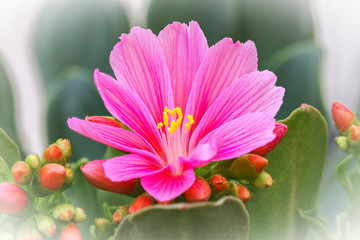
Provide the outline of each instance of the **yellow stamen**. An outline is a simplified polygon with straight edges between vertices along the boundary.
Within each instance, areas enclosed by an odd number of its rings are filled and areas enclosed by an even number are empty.
[[[177,107],[172,110],[171,110],[166,107],[164,108],[163,117],[163,122],[159,122],[157,125],[158,130],[164,126],[168,126],[169,124],[169,114],[173,117],[175,117],[175,114],[177,114],[177,118],[176,121],[173,120],[170,125],[170,127],[169,132],[173,134],[175,131],[175,130],[180,128],[183,118],[183,114],[180,108],[178,107]],[[190,130],[191,126],[194,122],[192,114],[187,116],[188,121],[189,122],[185,124],[186,129],[189,130]]]
[[[189,123],[186,123],[185,126],[188,131],[189,131],[191,127]]]
[[[170,126],[170,130],[169,130],[172,135],[174,133],[176,128],[176,124],[175,121],[172,121]]]
[[[188,121],[191,126],[194,122],[193,117],[192,115],[188,115],[187,118],[189,121]]]
[[[166,127],[169,123],[168,114],[167,114],[169,111],[166,106],[163,113],[163,122],[165,126],[166,124]]]
[[[159,129],[164,126],[162,122],[159,122],[157,125],[158,130]]]

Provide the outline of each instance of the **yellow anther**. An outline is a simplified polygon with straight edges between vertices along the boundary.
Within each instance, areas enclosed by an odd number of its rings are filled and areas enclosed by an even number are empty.
[[[162,122],[159,122],[157,125],[158,130],[159,129],[164,126]]]
[[[182,117],[180,117],[176,120],[175,127],[177,130],[179,128],[182,121]]]
[[[191,126],[194,122],[193,117],[192,115],[188,115],[187,118],[189,121],[188,121]]]
[[[191,127],[189,123],[186,123],[185,126],[188,131],[189,131]]]
[[[168,110],[166,106],[163,113],[163,122],[165,126],[166,124],[166,127],[169,123],[169,121],[168,114],[167,114],[169,110]]]
[[[177,106],[174,110],[177,114],[179,118],[183,118],[183,115],[181,109],[178,107]]]
[[[169,130],[172,135],[175,131],[176,127],[176,122],[174,121],[172,121],[170,126],[170,130]]]

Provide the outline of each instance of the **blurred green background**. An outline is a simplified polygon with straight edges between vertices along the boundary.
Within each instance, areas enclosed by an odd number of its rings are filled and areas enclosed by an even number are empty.
[[[335,166],[343,154],[337,150],[333,140],[336,134],[329,112],[333,92],[341,93],[345,102],[355,110],[360,107],[359,75],[354,77],[346,74],[341,75],[341,71],[347,71],[346,66],[341,69],[341,64],[335,65],[340,73],[334,76],[327,69],[334,69],[333,54],[324,37],[329,31],[329,25],[333,26],[334,31],[339,28],[330,21],[326,21],[337,6],[326,6],[326,1],[294,0],[147,0],[126,1],[106,0],[38,0],[36,6],[27,5],[32,12],[30,24],[26,24],[26,14],[19,21],[17,11],[22,1],[1,1],[0,15],[7,12],[1,25],[0,52],[0,125],[16,142],[24,147],[23,152],[28,153],[33,152],[41,154],[40,149],[59,138],[70,138],[74,150],[73,161],[83,157],[91,159],[103,158],[105,146],[77,134],[69,130],[66,123],[67,118],[75,116],[83,118],[87,115],[108,115],[94,85],[92,75],[95,68],[112,75],[108,60],[110,52],[122,33],[128,33],[132,25],[139,25],[149,28],[156,34],[168,24],[174,21],[187,22],[194,20],[201,25],[210,46],[226,36],[243,42],[249,39],[255,42],[258,50],[259,70],[269,69],[279,77],[277,84],[286,88],[283,105],[276,119],[283,119],[304,102],[315,107],[328,119],[330,141],[328,157],[318,204],[321,215],[328,219],[330,226],[335,229],[335,215],[347,208],[347,198],[345,192],[336,180],[334,173]],[[13,43],[9,34],[17,31],[19,26],[23,28],[25,38],[21,44],[17,44],[23,35],[15,35]],[[350,67],[360,65],[360,52],[358,48],[353,50],[354,55],[358,54],[358,61],[349,66],[348,72],[354,71]],[[26,87],[30,80],[30,86],[41,86],[36,92]],[[334,77],[342,85],[330,84]],[[345,12],[338,25],[348,17]],[[25,105],[20,103],[29,101],[33,105]],[[343,38],[340,31],[336,38]],[[26,57],[28,61],[23,61],[21,57]],[[31,130],[40,130],[39,134]],[[31,110],[39,106],[43,108]],[[33,73],[32,79],[28,73]]]

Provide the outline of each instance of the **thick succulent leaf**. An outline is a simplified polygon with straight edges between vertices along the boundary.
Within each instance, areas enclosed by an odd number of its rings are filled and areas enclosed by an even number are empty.
[[[0,156],[0,183],[3,182],[11,182],[13,181],[11,172],[7,164],[4,159]]]
[[[241,240],[248,239],[249,223],[248,214],[243,203],[240,200],[233,197],[225,197],[216,202],[190,203],[180,203],[168,205],[156,205],[145,209],[132,215],[128,215],[120,224],[115,232],[114,239],[118,240],[127,239],[125,240],[144,239],[150,240],[167,239],[175,240],[179,239],[183,240],[190,239],[201,239],[214,240],[212,239]]]
[[[129,32],[129,25],[127,17],[119,1],[113,0],[101,1],[103,0],[54,0],[48,1],[39,18],[36,29],[34,41],[36,52],[46,85],[54,81],[56,76],[62,72],[68,65],[77,65],[90,68],[90,69],[99,68],[103,71],[107,72],[111,71],[109,63],[109,54],[121,34]]]
[[[329,240],[333,239],[328,227],[326,221],[322,218],[314,211],[304,211],[299,209],[298,211],[300,216],[308,229],[306,237],[306,239],[317,240]]]
[[[338,164],[336,168],[336,174],[337,178],[340,183],[348,192],[351,190],[351,186],[349,181],[348,172],[347,172],[349,161],[353,158],[351,157],[353,156],[349,155]]]
[[[280,119],[287,117],[296,107],[305,102],[317,108],[323,113],[319,83],[319,77],[321,58],[321,50],[310,40],[308,41],[298,42],[291,45],[280,50],[271,58],[266,66],[269,70],[273,71],[278,77],[277,85],[282,86],[286,89],[284,98],[284,102],[277,116]]]
[[[89,139],[69,129],[67,122],[67,118],[74,117],[84,118],[88,115],[110,115],[106,111],[99,95],[94,88],[89,82],[92,78],[92,74],[89,70],[78,68],[68,68],[59,77],[59,81],[53,85],[49,92],[54,96],[48,107],[47,118],[47,126],[49,143],[56,141],[59,138],[65,138],[70,139],[73,151],[72,153],[73,159],[78,159],[82,157],[87,157],[90,159],[101,159],[105,151],[105,145]]]
[[[298,210],[308,211],[314,209],[319,189],[327,151],[327,124],[320,112],[311,106],[303,104],[300,108],[296,109],[288,118],[280,122],[287,125],[288,129],[284,137],[278,146],[270,153],[266,157],[270,161],[266,170],[272,175],[275,181],[273,186],[265,190],[253,190],[255,191],[251,200],[247,205],[251,220],[250,235],[250,239],[304,239],[307,233],[308,228],[299,215]]]
[[[5,133],[3,129],[0,128],[0,155],[6,162],[9,168],[11,168],[14,163],[21,160],[19,148],[18,147],[9,136]]]

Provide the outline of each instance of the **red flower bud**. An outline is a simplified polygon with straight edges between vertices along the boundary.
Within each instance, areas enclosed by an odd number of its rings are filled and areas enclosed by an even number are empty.
[[[338,129],[341,133],[345,134],[350,126],[354,118],[354,113],[344,105],[339,102],[335,101],[334,101],[332,105],[332,113],[334,121]]]
[[[246,203],[250,200],[251,196],[250,193],[246,187],[241,185],[237,185],[238,194],[238,198],[244,202],[242,203]]]
[[[120,223],[129,213],[129,207],[127,204],[126,206],[122,206],[117,209],[113,215],[113,222],[116,223]]]
[[[191,187],[184,192],[184,197],[187,202],[195,202],[206,201],[210,198],[211,194],[211,189],[209,184],[205,180],[201,179],[196,179]]]
[[[82,239],[80,230],[79,229],[75,224],[69,224],[65,229],[64,228],[60,234],[59,239],[60,240],[70,240],[68,239],[75,240],[80,240]]]
[[[24,185],[29,184],[32,176],[32,172],[31,168],[26,162],[22,161],[17,161],[13,166],[11,170],[13,178],[16,183],[20,185]]]
[[[63,185],[65,181],[66,175],[66,171],[65,167],[59,164],[55,163],[50,163],[45,165],[40,169],[39,174],[40,182],[43,187],[49,190],[55,191]]]
[[[102,116],[86,116],[85,120],[91,122],[105,125],[115,127],[122,128],[123,126],[123,124],[116,120],[112,117]]]
[[[229,186],[228,182],[226,178],[218,174],[216,174],[211,178],[211,182],[210,183],[216,193],[220,193],[228,189],[229,187]]]
[[[233,178],[250,180],[256,178],[259,174],[265,168],[268,163],[268,160],[263,157],[259,155],[253,154],[246,154],[235,159],[232,163],[229,169],[230,173]]]
[[[15,184],[7,182],[2,182],[4,183],[0,183],[0,212],[9,215],[15,215],[21,212],[27,207],[28,203],[28,199],[26,194],[20,187]]]
[[[72,151],[70,141],[67,139],[58,139],[55,143],[61,150],[64,156],[65,160],[66,163],[70,158],[72,154]]]
[[[273,132],[276,136],[275,139],[263,146],[251,152],[253,153],[261,156],[265,156],[266,155],[275,148],[282,139],[285,134],[287,130],[287,126],[283,124],[279,123],[276,123]]]
[[[44,152],[41,160],[44,164],[51,163],[58,163],[63,165],[67,162],[66,161],[65,157],[60,147],[55,144],[51,144]]]
[[[259,173],[261,173],[267,165],[268,164],[268,160],[261,156],[254,154],[249,154],[248,157],[248,159],[251,165],[253,166],[254,170],[258,172]]]
[[[132,214],[137,212],[143,209],[144,208],[148,207],[153,205],[153,199],[150,195],[146,194],[144,194],[136,198],[134,202],[130,205],[129,210],[129,214]]]
[[[130,195],[134,194],[136,191],[136,187],[137,181],[136,179],[120,182],[113,182],[108,179],[105,175],[102,163],[106,161],[107,160],[97,160],[89,162],[83,166],[81,166],[81,170],[88,182],[97,188],[107,191],[123,194]]]
[[[352,140],[352,141],[357,142],[360,138],[360,126],[358,126],[352,125],[350,129],[350,136]]]

